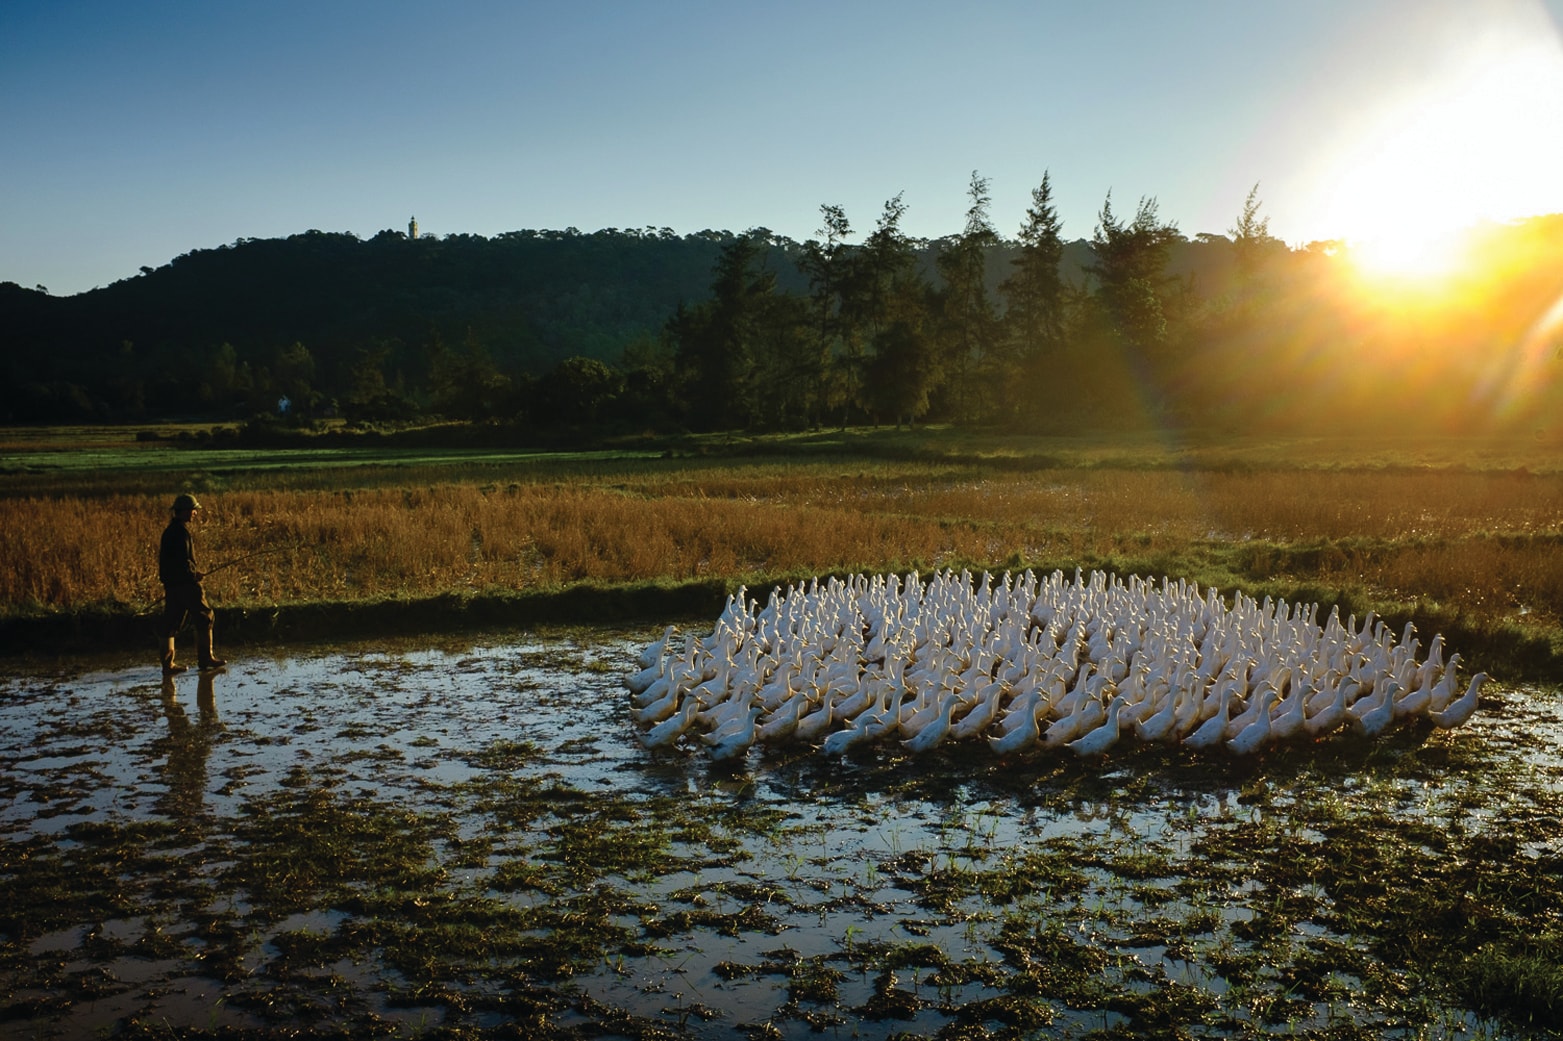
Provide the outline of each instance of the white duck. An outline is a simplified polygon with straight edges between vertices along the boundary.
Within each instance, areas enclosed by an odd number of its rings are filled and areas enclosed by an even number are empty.
[[[665,747],[673,743],[693,726],[696,713],[700,707],[699,703],[693,699],[687,699],[676,711],[644,733],[641,738],[642,744],[647,748]]]
[[[1465,723],[1474,712],[1478,704],[1481,689],[1489,677],[1485,672],[1478,672],[1472,678],[1465,694],[1450,703],[1440,711],[1428,713],[1429,718],[1440,728],[1451,729]]]
[[[1248,701],[1242,710],[1228,719],[1225,733],[1228,739],[1234,738],[1241,732],[1256,722],[1261,714],[1268,720],[1270,707],[1274,704],[1276,693],[1275,689],[1267,685],[1261,685]],[[1267,703],[1264,697],[1266,694],[1270,695]]]
[[[949,735],[951,739],[961,740],[972,737],[984,731],[996,718],[1006,686],[1004,680],[993,680],[978,692],[975,704],[958,720],[951,725]]]
[[[710,756],[713,760],[720,761],[739,756],[756,742],[756,721],[761,710],[760,705],[751,705],[745,720],[735,729],[727,731],[719,737],[712,735],[702,735],[702,739],[710,745]]]
[[[740,719],[752,708],[763,711],[763,705],[751,697],[732,692],[715,701],[706,703],[706,708],[696,713],[696,721],[710,732],[718,731],[728,727],[732,721]]]
[[[1236,755],[1252,754],[1272,738],[1270,711],[1276,699],[1276,691],[1272,688],[1266,685],[1260,691],[1255,704],[1257,711],[1254,716],[1254,720],[1226,742],[1228,750]]]
[[[1120,715],[1126,702],[1121,694],[1114,697],[1107,708],[1105,721],[1099,726],[1082,734],[1074,740],[1067,743],[1066,747],[1078,755],[1084,757],[1102,755],[1120,739]]]
[[[643,668],[651,666],[660,660],[665,652],[669,652],[672,647],[672,641],[675,630],[674,626],[669,625],[665,629],[663,635],[660,639],[649,644],[640,651],[638,657],[638,664]]]
[[[1302,731],[1306,718],[1305,706],[1306,696],[1310,691],[1306,686],[1294,681],[1286,697],[1277,702],[1272,709],[1270,721],[1272,738],[1276,741],[1287,741]]]
[[[1440,712],[1446,709],[1450,702],[1454,700],[1457,690],[1457,670],[1462,656],[1457,652],[1450,656],[1444,671],[1440,675],[1432,691],[1428,708],[1430,712]]]
[[[772,743],[787,739],[794,734],[799,722],[812,706],[811,701],[805,696],[797,695],[779,705],[767,715],[757,728],[757,739],[766,743]]]
[[[1213,748],[1223,743],[1227,738],[1226,732],[1229,719],[1230,702],[1235,693],[1235,689],[1229,686],[1224,686],[1219,694],[1220,702],[1219,708],[1193,730],[1182,738],[1181,744],[1185,747],[1197,750]]]
[[[1203,694],[1197,685],[1199,679],[1192,673],[1187,673],[1181,678],[1178,690],[1179,705],[1175,711],[1172,726],[1168,736],[1172,740],[1180,741],[1190,733],[1199,723],[1203,709]]]
[[[1372,737],[1382,733],[1394,719],[1394,698],[1399,689],[1398,684],[1390,679],[1348,707],[1347,718],[1355,730],[1364,735]]]
[[[708,744],[713,744],[735,733],[745,730],[756,730],[758,723],[758,717],[764,712],[763,707],[756,702],[743,702],[735,701],[731,703],[737,711],[728,712],[708,731],[700,735],[701,740]],[[699,721],[702,714],[696,713],[695,720]]]
[[[1045,711],[1046,703],[1040,690],[1032,689],[1023,692],[1011,700],[997,724],[992,728],[994,732],[991,736],[1004,737],[1028,723],[1035,723],[1039,710]]]
[[[1427,656],[1422,665],[1418,681],[1419,685],[1430,681],[1436,683],[1446,670],[1443,658],[1443,649],[1444,645],[1442,633],[1434,635],[1428,646]]]
[[[815,740],[827,731],[834,720],[834,704],[837,696],[833,691],[823,696],[817,708],[799,718],[793,730],[792,736],[798,740],[808,742]]]
[[[661,698],[641,708],[631,708],[631,717],[643,725],[659,723],[675,713],[684,697],[676,686],[669,686]],[[700,703],[693,698],[686,699],[695,704],[698,712]]]
[[[925,752],[942,743],[950,736],[952,714],[962,703],[953,697],[946,697],[937,715],[934,719],[902,741],[903,747],[915,753]]]
[[[1401,692],[1393,701],[1393,718],[1398,721],[1415,715],[1425,713],[1430,706],[1432,694],[1435,684],[1429,681],[1413,688],[1407,687],[1403,682]],[[1419,672],[1413,670],[1408,677],[1413,681]]]
[[[1105,722],[1106,709],[1101,702],[1093,698],[1081,701],[1074,712],[1052,723],[1042,735],[1041,742],[1044,747],[1056,748],[1064,745]]]
[[[626,677],[623,681],[625,687],[633,694],[638,694],[642,693],[660,678],[664,677],[666,670],[666,663],[660,660],[654,660],[638,671]]]
[[[1333,732],[1345,723],[1347,715],[1346,700],[1348,692],[1356,693],[1356,682],[1341,676],[1338,681],[1328,687],[1329,698],[1321,702],[1317,701],[1317,694],[1306,702],[1311,707],[1317,705],[1303,720],[1303,731],[1314,739],[1322,738]]]
[[[1039,697],[1032,697],[1025,706],[1018,706],[1012,709],[1006,720],[1015,717],[1016,721],[1012,729],[999,735],[988,735],[989,746],[996,754],[1005,755],[1025,749],[1035,744],[1040,736],[1040,712],[1042,705]]]
[[[1175,692],[1169,688],[1163,688],[1159,694],[1160,704],[1151,712],[1141,718],[1131,720],[1131,728],[1140,742],[1149,743],[1160,741],[1171,732],[1181,690]]]
[[[832,732],[826,735],[821,746],[822,754],[833,756],[844,755],[852,746],[866,742],[869,738],[869,733],[861,715],[852,725]]]

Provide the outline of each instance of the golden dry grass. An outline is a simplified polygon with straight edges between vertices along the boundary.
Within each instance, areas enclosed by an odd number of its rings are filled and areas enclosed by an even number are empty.
[[[247,558],[211,576],[206,586],[213,601],[227,607],[562,587],[571,583],[730,578],[915,567],[1091,564],[1098,561],[1171,562],[1194,578],[1315,583],[1398,599],[1424,598],[1498,617],[1523,611],[1552,622],[1563,616],[1563,476],[1453,470],[1382,472],[1307,470],[1048,469],[1016,473],[973,465],[816,462],[624,467],[482,485],[469,481],[330,490],[259,488],[202,495],[207,507],[195,537],[202,567]],[[89,498],[42,496],[0,499],[0,610],[65,612],[107,603],[148,604],[158,598],[154,547],[167,515],[166,495],[123,494]]]

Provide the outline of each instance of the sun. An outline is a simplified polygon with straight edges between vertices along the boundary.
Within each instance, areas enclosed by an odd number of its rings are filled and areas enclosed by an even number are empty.
[[[1460,272],[1469,261],[1470,230],[1414,225],[1398,231],[1385,230],[1371,238],[1348,241],[1347,256],[1361,278],[1378,282],[1424,283],[1442,281]]]
[[[1351,260],[1363,279],[1404,283],[1444,279],[1467,262],[1473,227],[1559,210],[1563,147],[1563,50],[1555,33],[1515,33],[1474,45],[1442,76],[1416,91],[1391,99],[1338,151],[1321,186],[1321,225],[1346,242]]]

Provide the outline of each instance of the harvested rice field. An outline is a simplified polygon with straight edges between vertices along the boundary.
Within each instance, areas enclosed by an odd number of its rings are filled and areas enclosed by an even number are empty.
[[[829,758],[809,744],[756,748],[737,762],[714,763],[697,749],[644,749],[621,681],[656,630],[576,629],[485,637],[482,643],[377,642],[281,653],[245,652],[223,672],[161,680],[151,657],[12,668],[0,681],[0,1026],[5,1038],[1101,1038],[1114,1037],[1521,1038],[1554,1036],[1563,1017],[1563,708],[1558,690],[1493,681],[1468,724],[1447,732],[1419,723],[1370,742],[1346,733],[1241,759],[1138,746],[1091,761],[1040,749],[1008,757],[951,744],[917,756],[888,743]]]

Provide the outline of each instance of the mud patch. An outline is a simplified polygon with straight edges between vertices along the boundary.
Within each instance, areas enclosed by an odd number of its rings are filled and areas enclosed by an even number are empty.
[[[0,679],[0,994],[6,1036],[261,1037],[302,1028],[315,1036],[726,1037],[1092,1035],[1541,1037],[1563,1017],[1563,856],[1556,842],[1563,816],[1563,711],[1556,691],[1495,686],[1468,727],[1449,733],[1413,729],[1371,746],[1342,738],[1237,764],[1142,748],[1089,767],[1041,753],[1000,761],[959,750],[913,757],[893,745],[830,761],[805,747],[776,747],[723,769],[694,754],[641,748],[618,680],[653,633],[598,630],[523,634],[478,645],[364,644],[287,657],[248,656],[221,674],[162,682],[144,663],[102,662],[87,670]]]

